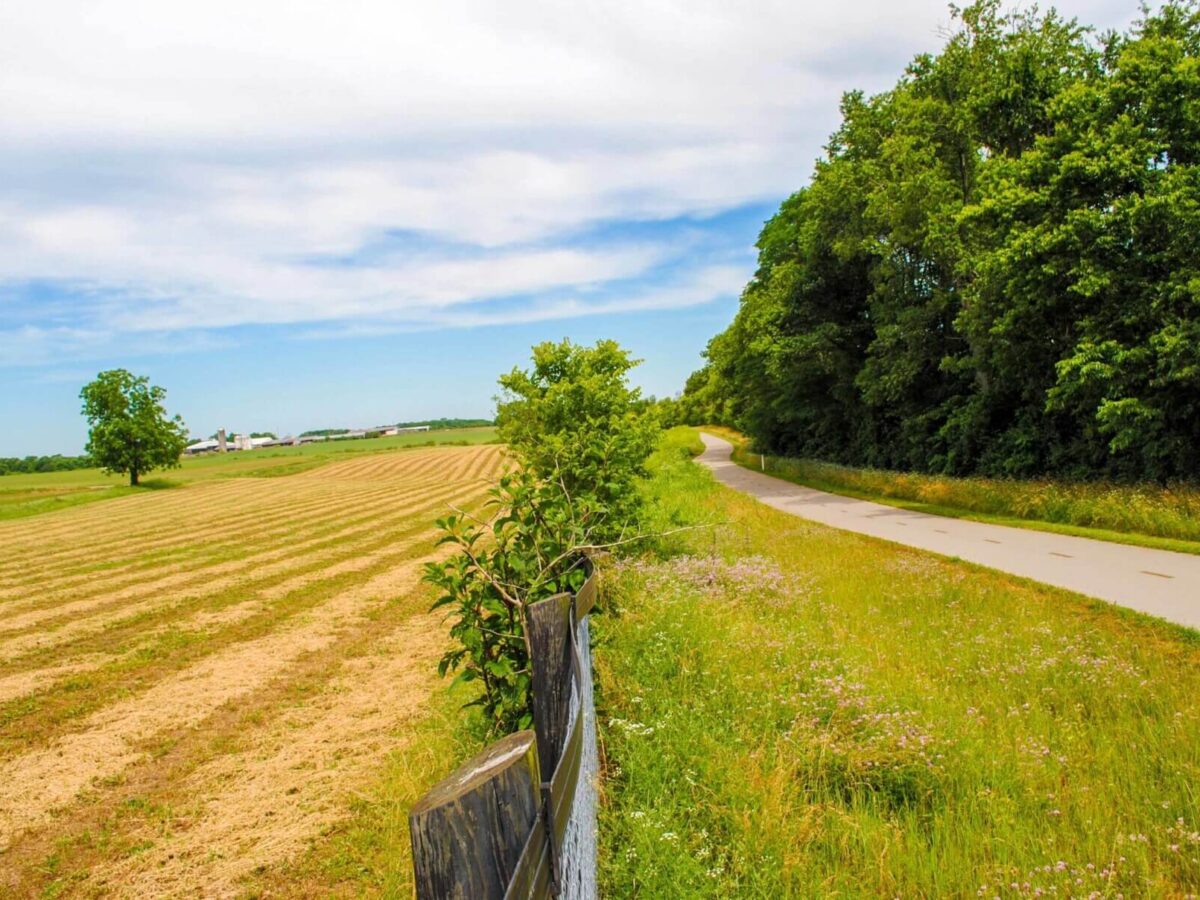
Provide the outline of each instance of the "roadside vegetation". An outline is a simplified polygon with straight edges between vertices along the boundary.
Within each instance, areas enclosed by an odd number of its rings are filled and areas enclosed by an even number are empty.
[[[694,430],[673,429],[652,459],[647,494],[651,518],[664,526],[708,522],[720,527],[661,540],[656,552],[616,562],[605,571],[606,616],[594,620],[606,777],[602,821],[602,886],[605,896],[779,897],[784,896],[1184,896],[1200,890],[1200,636],[1099,602],[788,516],[720,486],[689,458],[700,446]]]
[[[468,705],[479,708],[488,737],[496,738],[532,726],[532,661],[527,631],[529,606],[560,593],[578,591],[587,578],[594,554],[626,545],[637,538],[643,498],[639,486],[646,460],[657,442],[658,430],[653,411],[629,383],[628,372],[639,363],[614,341],[602,339],[590,348],[566,340],[535,345],[529,370],[517,368],[500,377],[497,417],[500,435],[518,467],[504,475],[489,492],[485,516],[457,512],[438,520],[443,543],[457,550],[449,559],[426,565],[426,580],[442,591],[434,607],[446,610],[453,642],[439,664],[439,674],[456,673],[455,684],[475,684],[480,692]]]
[[[146,491],[174,488],[214,479],[245,477],[276,477],[313,469],[329,462],[360,455],[435,446],[463,446],[496,442],[496,428],[485,426],[331,443],[316,443],[299,446],[183,457],[180,467],[164,477],[142,479],[139,488],[130,488],[120,476],[107,474],[98,468],[31,474],[11,474],[0,478],[0,520],[19,518]]]
[[[819,461],[758,454],[741,433],[719,426],[706,426],[702,429],[734,443],[733,460],[745,467],[816,489],[938,515],[1055,532],[1200,555],[1200,490],[1184,484],[1172,488],[1108,483],[957,477],[852,467]]]

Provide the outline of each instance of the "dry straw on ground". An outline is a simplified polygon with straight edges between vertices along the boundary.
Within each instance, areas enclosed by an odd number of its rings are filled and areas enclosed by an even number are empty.
[[[355,459],[280,478],[215,481],[88,505],[0,525],[0,611],[0,893],[32,896],[51,886],[82,895],[149,896],[237,893],[240,879],[294,857],[340,817],[389,752],[401,747],[436,685],[435,664],[445,637],[418,582],[421,561],[435,554],[432,520],[451,504],[476,505],[503,458],[497,446],[414,451]]]

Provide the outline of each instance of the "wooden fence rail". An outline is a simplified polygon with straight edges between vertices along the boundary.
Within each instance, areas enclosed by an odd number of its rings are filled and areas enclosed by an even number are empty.
[[[560,594],[528,607],[528,632],[532,653],[532,688],[535,731],[520,731],[489,746],[425,794],[409,813],[417,900],[541,900],[545,898],[592,900],[596,897],[596,815],[598,763],[588,617],[597,596],[597,580],[594,572],[576,595]]]

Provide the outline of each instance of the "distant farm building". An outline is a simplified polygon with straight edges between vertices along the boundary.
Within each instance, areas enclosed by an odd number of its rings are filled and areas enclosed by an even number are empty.
[[[401,434],[427,432],[431,430],[430,425],[409,426],[383,425],[368,429],[356,429],[334,434],[311,434],[298,437],[287,436],[283,438],[252,437],[244,434],[236,434],[222,442],[223,432],[213,439],[195,441],[187,446],[183,452],[187,455],[196,455],[213,452],[236,451],[245,451],[278,446],[295,446],[319,442],[364,438],[368,436],[395,436]]]
[[[304,442],[306,439],[297,439],[289,435],[283,438],[253,437],[237,433],[232,439],[225,442],[224,451],[245,451],[280,446],[292,446]],[[194,442],[185,447],[184,454],[189,455],[197,455],[206,453],[223,451],[220,439],[209,439]]]

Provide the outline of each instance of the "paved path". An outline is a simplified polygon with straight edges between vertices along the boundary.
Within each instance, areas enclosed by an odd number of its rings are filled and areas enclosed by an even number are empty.
[[[698,460],[712,469],[719,482],[752,495],[772,507],[837,528],[852,531],[951,556],[1095,597],[1195,628],[1200,628],[1200,556],[1057,534],[936,516],[822,492],[746,469],[731,461],[731,443],[702,433],[706,449]]]

